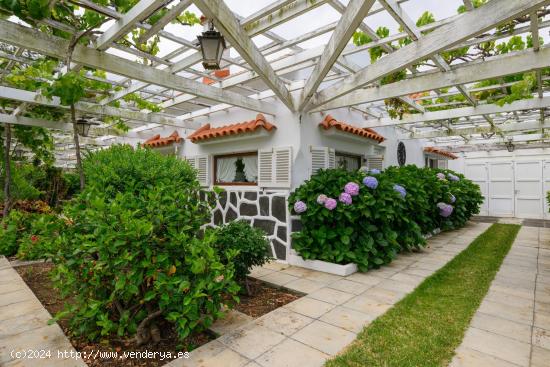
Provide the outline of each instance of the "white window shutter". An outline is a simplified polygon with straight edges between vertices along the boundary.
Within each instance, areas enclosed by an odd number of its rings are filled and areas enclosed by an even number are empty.
[[[366,165],[368,169],[375,169],[382,170],[383,168],[383,156],[372,156],[366,158]]]
[[[292,147],[285,147],[283,148],[278,148],[274,149],[274,167],[275,165],[274,174],[274,187],[291,187],[291,177],[292,155]]]
[[[197,155],[199,156],[187,157],[185,158],[189,163],[197,172],[197,178],[201,186],[210,186],[210,155]]]
[[[328,166],[328,148],[324,147],[311,147],[310,151],[311,153],[311,175],[315,174],[321,169],[326,169]]]
[[[334,149],[328,149],[328,160],[326,168],[331,169],[337,168],[336,167],[336,153]]]
[[[273,170],[273,159],[274,153],[272,148],[268,150],[258,150],[258,185],[261,187],[272,187],[274,179]]]

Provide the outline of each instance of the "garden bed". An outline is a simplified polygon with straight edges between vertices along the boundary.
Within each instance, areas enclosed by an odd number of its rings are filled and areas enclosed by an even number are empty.
[[[179,342],[175,331],[169,323],[160,326],[162,333],[162,342],[155,344],[147,344],[139,347],[134,344],[112,337],[96,342],[91,342],[79,337],[70,337],[67,320],[61,319],[59,324],[77,351],[84,353],[109,352],[116,351],[120,355],[126,351],[145,352],[177,353],[177,351],[190,351],[215,339],[215,335],[208,331],[192,335],[185,339],[183,343]],[[249,279],[249,285],[253,293],[252,296],[240,295],[240,304],[236,305],[235,309],[254,318],[259,317],[271,311],[295,300],[301,296],[297,293],[271,286],[257,279]],[[16,267],[15,269],[51,315],[63,310],[63,303],[70,300],[64,300],[53,286],[49,273],[54,265],[48,262]],[[114,366],[118,367],[139,366],[161,366],[175,358],[165,358],[158,357],[149,359],[121,359],[83,358],[89,366]]]

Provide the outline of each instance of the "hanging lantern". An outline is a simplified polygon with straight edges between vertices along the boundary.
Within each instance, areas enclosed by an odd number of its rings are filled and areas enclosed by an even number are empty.
[[[86,137],[88,136],[90,128],[93,125],[99,125],[98,123],[90,121],[90,120],[83,118],[79,118],[76,122],[77,131],[79,135]]]
[[[212,21],[209,21],[209,29],[203,32],[202,35],[197,37],[200,45],[203,58],[202,66],[207,70],[216,70],[220,69],[220,64],[223,53],[226,47],[225,41],[223,37],[219,31],[214,30],[214,26]]]
[[[514,143],[513,145],[512,139],[509,139],[508,142],[507,141],[505,145],[508,152],[513,152],[515,148]]]
[[[14,151],[14,156],[15,160],[23,160],[24,150],[18,147],[16,147]]]

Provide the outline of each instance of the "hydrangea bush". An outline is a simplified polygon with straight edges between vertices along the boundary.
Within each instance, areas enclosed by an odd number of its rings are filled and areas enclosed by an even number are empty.
[[[293,234],[293,247],[304,259],[317,259],[341,264],[356,263],[362,271],[375,268],[391,261],[399,251],[415,249],[425,244],[425,235],[438,228],[449,229],[462,227],[473,214],[478,213],[482,198],[479,187],[459,174],[449,170],[437,170],[410,165],[401,167],[390,167],[382,172],[363,169],[353,172],[337,169],[320,171],[291,194],[289,204],[293,214],[299,214],[302,222],[302,231]],[[294,210],[298,202],[300,211]]]

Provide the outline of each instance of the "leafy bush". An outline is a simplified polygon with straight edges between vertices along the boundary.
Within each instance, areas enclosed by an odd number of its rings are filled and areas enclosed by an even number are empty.
[[[215,235],[215,247],[222,252],[229,250],[238,250],[238,255],[231,260],[234,264],[235,270],[235,278],[240,281],[245,280],[253,266],[261,266],[270,260],[269,251],[269,242],[262,230],[251,227],[249,223],[245,221],[234,221],[230,223],[212,230]]]
[[[74,333],[96,339],[103,335],[117,334],[121,337],[134,336],[138,344],[159,340],[158,318],[173,322],[180,337],[184,338],[191,333],[209,327],[221,314],[222,305],[235,299],[239,288],[235,282],[232,260],[236,253],[233,249],[220,254],[213,248],[213,237],[207,234],[201,241],[195,236],[209,217],[208,207],[199,199],[199,185],[193,169],[184,161],[144,149],[135,150],[128,146],[115,146],[89,155],[83,163],[87,178],[87,187],[67,205],[64,211],[69,223],[59,238],[59,250],[54,259],[56,284],[64,294],[73,296],[74,302],[59,317],[70,315],[70,327]]]
[[[20,238],[24,228],[24,224],[25,214],[16,210],[12,210],[9,215],[0,222],[0,255],[8,256],[12,256],[16,254],[18,250],[18,239]]]
[[[413,249],[425,244],[424,236],[437,228],[448,229],[461,227],[474,214],[478,212],[482,199],[479,187],[463,177],[449,170],[442,171],[412,166],[392,167],[381,173],[349,172],[342,170],[322,170],[298,188],[290,195],[289,204],[293,211],[301,215],[302,231],[293,234],[293,247],[304,259],[317,259],[342,264],[353,262],[363,271],[389,263],[400,251]],[[440,205],[445,206],[445,211],[452,211],[449,217],[444,217]],[[458,182],[447,178],[449,174],[453,177],[458,177]],[[453,196],[457,201],[451,203]]]

